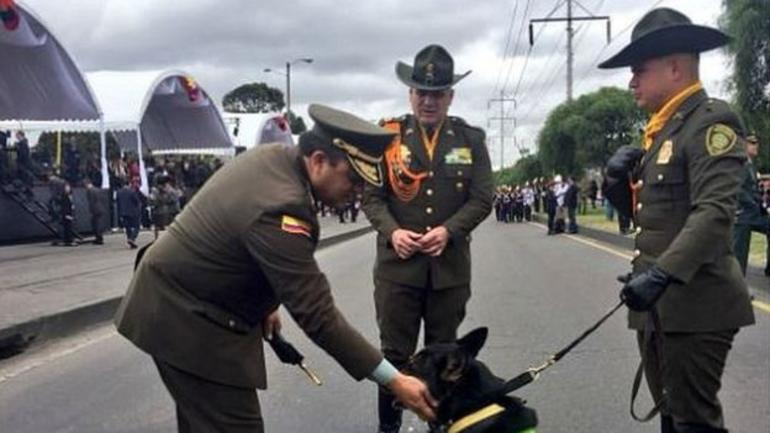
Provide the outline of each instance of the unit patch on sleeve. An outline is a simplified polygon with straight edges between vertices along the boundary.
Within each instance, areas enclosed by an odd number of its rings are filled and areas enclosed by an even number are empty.
[[[286,232],[303,235],[309,238],[313,238],[311,234],[312,229],[310,224],[306,222],[296,218],[289,215],[284,214],[281,219],[281,229]]]
[[[734,146],[737,140],[737,134],[727,125],[717,123],[713,125],[707,130],[706,137],[706,148],[710,156],[718,156],[726,153]]]

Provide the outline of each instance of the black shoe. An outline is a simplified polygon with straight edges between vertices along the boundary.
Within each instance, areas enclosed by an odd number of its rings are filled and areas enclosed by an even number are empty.
[[[95,245],[103,245],[104,243],[104,241],[102,240],[94,240],[92,243]]]

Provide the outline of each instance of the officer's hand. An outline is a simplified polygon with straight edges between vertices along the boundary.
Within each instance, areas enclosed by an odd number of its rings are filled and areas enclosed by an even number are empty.
[[[627,281],[621,291],[620,298],[625,302],[629,309],[636,311],[647,311],[651,309],[663,293],[666,288],[673,280],[669,275],[657,266],[653,267],[634,276]]]
[[[449,231],[443,226],[439,226],[430,230],[428,233],[424,234],[420,240],[421,248],[421,252],[434,257],[440,256],[443,252],[449,240]]]
[[[399,258],[406,259],[412,256],[413,254],[421,249],[420,238],[424,235],[405,229],[396,229],[391,236],[391,242]]]
[[[274,331],[279,332],[281,331],[282,327],[280,316],[277,309],[266,316],[262,323],[263,329],[263,337],[267,340],[272,340],[273,334]]]
[[[607,162],[606,170],[608,175],[614,178],[620,179],[625,178],[644,154],[643,150],[637,147],[629,145],[624,145],[617,149],[614,155]]]
[[[435,410],[439,403],[432,397],[426,385],[420,380],[415,377],[406,375],[402,373],[398,373],[387,385],[399,401],[419,416],[423,421],[431,421],[435,419]]]

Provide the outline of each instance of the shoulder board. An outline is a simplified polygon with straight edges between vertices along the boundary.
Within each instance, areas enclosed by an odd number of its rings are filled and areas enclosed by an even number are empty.
[[[464,127],[473,130],[483,133],[485,132],[482,128],[468,124],[463,118],[455,116],[449,116],[450,121],[455,125]]]

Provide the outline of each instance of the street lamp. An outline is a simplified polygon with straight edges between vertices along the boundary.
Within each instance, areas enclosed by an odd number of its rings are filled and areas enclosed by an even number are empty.
[[[291,110],[291,67],[292,65],[300,62],[309,64],[313,62],[313,58],[300,58],[285,62],[286,73],[285,71],[286,83],[286,96],[287,118],[290,122],[291,119],[289,118]],[[269,68],[265,68],[262,72],[273,72],[281,74],[279,71]]]

